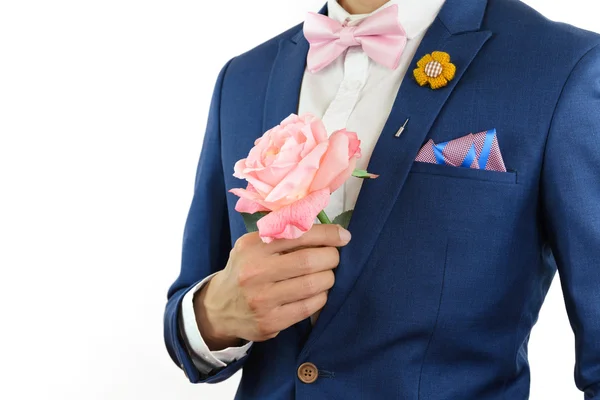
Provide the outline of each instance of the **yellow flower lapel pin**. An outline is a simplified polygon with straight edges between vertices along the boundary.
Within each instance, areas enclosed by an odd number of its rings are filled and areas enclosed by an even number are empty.
[[[420,86],[430,85],[431,89],[439,89],[446,86],[454,77],[456,72],[456,66],[450,62],[450,55],[447,53],[439,51],[435,51],[430,54],[427,54],[417,62],[417,67],[414,71],[414,77]]]

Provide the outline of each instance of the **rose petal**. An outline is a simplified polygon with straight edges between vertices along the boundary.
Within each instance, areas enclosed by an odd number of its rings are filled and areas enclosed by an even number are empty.
[[[235,163],[234,168],[234,172],[233,176],[240,179],[244,179],[243,172],[244,168],[246,168],[246,159],[241,159]]]
[[[306,232],[312,227],[316,217],[327,205],[330,198],[330,194],[328,189],[324,189],[312,193],[302,199],[266,215],[257,222],[257,226],[259,230],[259,234],[264,243],[268,243],[275,239],[294,239],[299,237]]]
[[[255,175],[257,179],[270,185],[273,187],[277,186],[282,179],[286,177],[289,173],[295,167],[296,163],[291,163],[287,166],[281,167],[273,165],[271,167],[264,169],[260,171],[256,171]]]
[[[327,140],[328,136],[326,128],[322,120],[315,117],[312,117],[315,119],[311,122],[310,127],[311,125],[311,131],[316,142],[317,143],[321,143]]]
[[[348,156],[351,158],[352,157],[360,158],[362,154],[361,155],[361,150],[360,146],[361,142],[358,138],[358,136],[356,132],[351,132],[347,131],[344,129],[345,134],[348,136],[349,140]]]
[[[240,197],[240,199],[245,199],[246,201],[240,203],[240,201],[237,202],[235,208],[236,211],[241,212],[253,213],[255,209],[262,208],[262,210],[257,211],[272,211],[268,204],[263,201],[261,195],[256,193],[252,193],[244,189],[239,188],[235,188],[228,191]]]
[[[252,185],[249,182],[246,189],[232,189],[228,191],[240,197],[235,206],[235,210],[239,212],[249,213],[251,214],[262,211],[270,211],[270,209],[266,207],[262,204],[262,199],[260,195]]]
[[[241,196],[236,203],[235,210],[241,213],[246,213],[253,214],[257,212],[270,211],[269,209],[265,207],[260,204],[247,199]]]
[[[256,175],[256,172],[249,172],[252,170],[244,170],[241,175],[243,179],[252,184],[257,190],[257,191],[266,195],[272,191],[273,187],[259,179]]]
[[[351,175],[354,168],[350,168],[350,160],[354,160],[360,156],[360,142],[357,137],[356,133],[344,130],[340,130],[333,133],[329,139],[329,146],[327,151],[322,160],[321,165],[309,189],[310,192],[325,188],[329,188],[332,194],[344,181],[339,182],[344,176],[346,180]]]
[[[285,126],[293,123],[297,123],[299,120],[300,119],[299,116],[293,113],[292,113],[282,121],[279,125],[280,126]]]
[[[284,199],[291,202],[295,201],[299,198],[305,196],[312,181],[320,165],[322,156],[327,150],[328,142],[323,142],[316,146],[314,150],[300,161],[296,167],[269,193],[265,200],[269,202],[278,202]]]
[[[345,181],[349,179],[356,166],[357,158],[353,157],[349,162],[348,168],[343,171],[330,182],[329,187],[331,193],[332,193],[343,185]]]
[[[310,125],[307,125],[302,128],[301,132],[304,142],[302,145],[302,150],[299,157],[304,157],[312,151],[316,146],[318,144],[314,137],[313,133],[312,133]]]

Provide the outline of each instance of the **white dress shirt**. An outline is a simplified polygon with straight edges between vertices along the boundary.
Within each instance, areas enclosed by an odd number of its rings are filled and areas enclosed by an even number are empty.
[[[367,169],[372,152],[389,114],[400,86],[409,68],[414,68],[411,62],[426,31],[437,15],[445,0],[392,0],[385,4],[382,9],[396,3],[399,10],[399,21],[406,31],[408,40],[398,67],[393,71],[373,61],[358,47],[352,47],[325,68],[316,73],[305,70],[300,93],[298,114],[309,113],[322,118],[329,134],[338,129],[344,128],[357,133],[361,143],[362,157],[358,160],[356,168]],[[203,280],[184,296],[181,312],[181,333],[195,365],[201,373],[207,374],[213,370],[221,368],[245,355],[251,346],[252,341],[240,347],[233,347],[218,351],[210,351],[201,336],[196,322],[193,304],[194,295],[213,275]],[[343,212],[354,208],[363,180],[358,178],[349,178],[343,186],[331,195],[330,203],[324,210],[331,219]],[[346,21],[351,26],[357,24],[371,14],[351,15],[338,4],[336,0],[328,0],[328,16],[340,22]]]

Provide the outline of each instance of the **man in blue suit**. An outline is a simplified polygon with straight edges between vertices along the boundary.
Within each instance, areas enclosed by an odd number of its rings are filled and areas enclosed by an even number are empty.
[[[218,77],[197,172],[194,195],[185,229],[181,274],[169,290],[165,316],[165,342],[171,357],[193,383],[223,381],[244,367],[236,399],[409,399],[440,400],[527,399],[529,395],[528,338],[556,270],[560,275],[566,306],[576,340],[575,381],[587,400],[600,400],[600,36],[548,20],[517,0],[450,0],[442,1],[330,0],[320,13],[349,31],[391,4],[399,7],[398,17],[407,41],[396,66],[383,66],[355,41],[344,40],[349,49],[318,72],[307,70],[310,46],[300,25],[229,61]],[[348,232],[335,225],[317,225],[301,238],[263,243],[256,233],[247,234],[230,189],[242,186],[232,175],[234,162],[245,157],[256,139],[291,113],[310,111],[334,128],[338,123],[362,135],[368,169],[381,177],[363,182],[357,199],[349,187],[339,210],[355,208]],[[420,150],[428,143],[448,143],[469,133],[494,129],[505,170],[454,166],[447,162],[415,162]],[[413,73],[419,59],[435,51],[447,53],[457,70],[444,87],[421,86]],[[425,76],[434,77],[436,69],[428,69]],[[308,317],[321,310],[315,323]]]

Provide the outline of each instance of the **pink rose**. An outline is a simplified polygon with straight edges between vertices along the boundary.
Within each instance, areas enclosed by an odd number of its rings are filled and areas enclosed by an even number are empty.
[[[247,180],[248,184],[246,189],[232,189],[231,192],[240,197],[235,208],[237,212],[252,213],[260,211],[271,212],[259,220],[257,225],[261,239],[267,243],[280,238],[294,239],[300,236],[311,228],[318,213],[326,207],[331,193],[338,189],[353,173],[357,159],[361,156],[360,143],[356,133],[343,130],[336,131],[328,139],[326,130],[321,120],[309,114],[299,116],[292,114],[279,125],[264,133],[262,137],[256,140],[247,158],[237,162],[234,167],[235,177]]]

